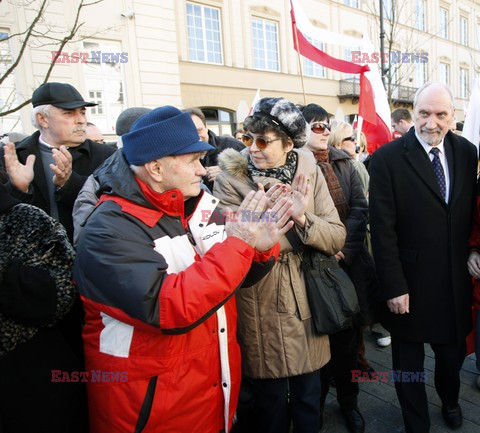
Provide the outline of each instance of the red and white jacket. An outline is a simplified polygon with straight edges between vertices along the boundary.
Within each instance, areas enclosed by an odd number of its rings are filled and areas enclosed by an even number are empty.
[[[96,371],[88,384],[89,412],[91,433],[149,432],[162,433],[195,433],[226,432],[230,430],[238,398],[241,372],[239,348],[236,339],[236,307],[234,293],[243,284],[250,285],[262,278],[272,267],[279,250],[278,244],[268,252],[260,253],[238,238],[226,236],[223,224],[212,218],[208,219],[219,201],[205,192],[185,202],[179,189],[157,194],[141,181],[123,178],[121,183],[129,185],[122,195],[104,195],[88,221],[78,245],[74,274],[85,309],[84,341],[87,371]],[[103,375],[106,380],[98,381],[99,370]],[[115,175],[122,177],[122,170]],[[123,169],[123,176],[130,176]]]

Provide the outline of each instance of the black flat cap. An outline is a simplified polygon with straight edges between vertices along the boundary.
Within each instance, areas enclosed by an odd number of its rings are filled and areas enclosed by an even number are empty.
[[[81,95],[72,85],[64,83],[53,82],[49,83],[44,83],[33,92],[32,99],[33,108],[42,105],[52,105],[56,107],[67,109],[73,109],[81,107],[90,107],[98,105],[98,104],[90,102],[86,102]]]

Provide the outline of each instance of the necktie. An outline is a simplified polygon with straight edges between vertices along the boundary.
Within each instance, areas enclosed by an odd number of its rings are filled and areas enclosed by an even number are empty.
[[[429,152],[433,155],[432,166],[434,171],[435,177],[439,186],[442,197],[445,199],[446,195],[446,183],[445,176],[442,164],[439,157],[439,152],[440,152],[438,148],[432,148]]]

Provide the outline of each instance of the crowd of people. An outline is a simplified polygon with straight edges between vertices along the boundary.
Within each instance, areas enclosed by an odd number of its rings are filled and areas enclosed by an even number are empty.
[[[472,289],[480,327],[480,210],[477,203],[477,147],[458,135],[452,92],[441,83],[427,83],[416,92],[412,112],[399,108],[392,113],[392,140],[368,155],[366,137],[347,122],[333,122],[327,110],[315,103],[300,106],[284,98],[266,97],[258,101],[233,137],[219,136],[210,130],[201,108],[131,107],[122,112],[116,123],[117,145],[107,145],[101,131],[87,120],[87,108],[93,106],[70,84],[52,82],[41,85],[32,94],[32,122],[38,131],[17,141],[7,140],[0,150],[0,433],[46,432],[112,433],[149,432],[318,433],[322,429],[325,400],[332,383],[347,429],[353,433],[365,432],[358,382],[352,379],[352,370],[373,374],[363,340],[366,328],[372,330],[380,347],[392,346],[392,369],[411,374],[424,372],[424,343],[430,344],[435,354],[435,383],[446,425],[453,430],[462,426],[459,373],[467,352],[465,340],[472,327]],[[304,253],[297,245],[332,256],[354,285],[359,308],[348,327],[326,336],[315,332],[302,263]],[[431,428],[424,381],[398,381],[394,382],[407,433],[426,433]],[[480,330],[477,347],[480,360]]]

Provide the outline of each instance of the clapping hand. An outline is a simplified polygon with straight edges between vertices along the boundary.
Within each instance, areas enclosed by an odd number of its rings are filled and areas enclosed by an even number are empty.
[[[296,224],[303,228],[305,225],[306,220],[305,213],[308,202],[308,198],[310,191],[310,185],[306,176],[303,173],[299,173],[294,179],[292,183],[292,195],[293,209],[292,218]]]
[[[53,149],[52,151],[53,157],[55,164],[50,164],[50,168],[55,173],[52,180],[55,185],[60,188],[64,186],[69,179],[72,173],[72,156],[66,147],[67,146],[62,145],[59,149]]]
[[[17,189],[25,193],[28,192],[29,186],[34,177],[34,169],[35,155],[29,155],[24,165],[18,159],[15,146],[13,142],[7,142],[4,147],[4,153],[5,167],[11,183]]]
[[[279,201],[266,214],[268,198],[262,188],[257,191],[250,191],[241,204],[237,211],[238,218],[229,218],[225,225],[225,229],[228,236],[234,236],[241,239],[253,247],[261,251],[265,251],[273,247],[278,240],[280,235],[282,235],[292,227],[293,223],[288,221],[292,213],[292,201],[285,197]],[[232,213],[231,209],[226,208],[227,215]]]
[[[266,193],[267,200],[267,206],[269,209],[274,207],[276,203],[280,200],[285,197],[291,197],[291,186],[287,184],[278,183],[270,187]],[[257,183],[259,190],[264,190],[263,184]]]

